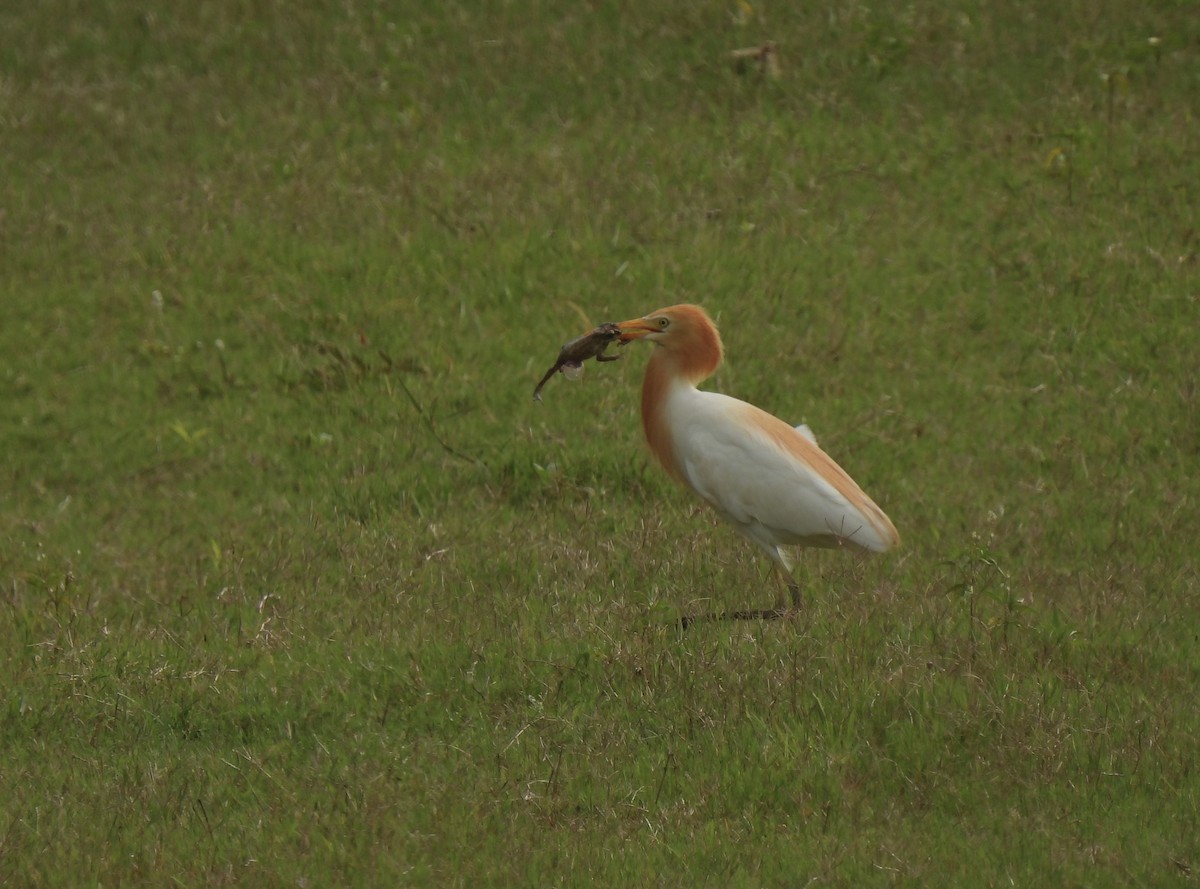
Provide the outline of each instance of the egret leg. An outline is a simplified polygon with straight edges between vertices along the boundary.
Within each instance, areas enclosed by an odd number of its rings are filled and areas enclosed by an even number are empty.
[[[777,574],[782,582],[775,606],[775,610],[785,612],[791,609],[798,609],[801,604],[801,592],[799,584],[792,575],[788,567],[780,565],[777,569]]]
[[[686,630],[691,624],[702,621],[729,620],[772,620],[784,617],[793,609],[798,608],[800,601],[800,590],[798,584],[784,566],[777,566],[778,574],[783,581],[775,606],[768,609],[750,609],[727,612],[715,612],[694,616],[684,616],[680,621],[682,628]],[[791,606],[787,605],[790,593]]]
[[[786,586],[790,595],[791,607],[795,609],[799,609],[801,605],[801,592],[799,584],[789,572],[785,578]]]
[[[773,608],[740,610],[729,612],[713,612],[695,616],[685,615],[680,620],[681,627],[685,630],[692,624],[703,621],[730,620],[772,620],[782,618],[801,605],[801,593],[799,585],[791,573],[792,563],[788,555],[777,547],[766,548],[772,559],[776,571],[782,582],[780,591]]]
[[[795,563],[794,554],[781,546],[766,547],[768,554],[772,557],[772,561],[783,586],[776,601],[776,610],[785,612],[790,609],[798,609],[801,604],[801,590],[792,573]]]
[[[731,620],[772,620],[780,618],[788,614],[787,609],[771,608],[773,609],[759,609],[741,610],[729,612],[714,612],[698,615],[685,615],[680,620],[680,627],[685,630],[695,623],[706,621]]]

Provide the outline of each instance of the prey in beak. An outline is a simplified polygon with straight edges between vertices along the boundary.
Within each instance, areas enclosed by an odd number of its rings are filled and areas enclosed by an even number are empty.
[[[555,364],[549,368],[534,390],[533,397],[535,401],[541,401],[541,391],[544,386],[556,373],[561,372],[570,379],[576,379],[581,372],[585,361],[591,359],[601,362],[617,360],[620,355],[605,355],[604,352],[611,343],[618,340],[623,344],[625,340],[620,338],[621,331],[616,323],[606,321],[587,333],[565,344],[561,348]]]

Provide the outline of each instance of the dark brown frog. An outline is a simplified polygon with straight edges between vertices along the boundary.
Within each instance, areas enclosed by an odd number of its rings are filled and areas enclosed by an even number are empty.
[[[540,401],[541,390],[554,374],[561,371],[572,372],[581,368],[586,360],[593,358],[600,362],[617,360],[621,355],[604,355],[606,348],[621,335],[621,330],[616,323],[607,322],[599,325],[591,331],[563,345],[555,363],[545,374],[534,390],[534,400]]]

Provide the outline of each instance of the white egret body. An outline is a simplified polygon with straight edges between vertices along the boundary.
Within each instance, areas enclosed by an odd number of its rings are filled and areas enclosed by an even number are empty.
[[[654,455],[671,476],[697,494],[742,535],[762,547],[776,565],[791,593],[792,605],[799,605],[799,589],[790,572],[794,563],[786,546],[846,547],[880,553],[899,543],[898,533],[886,515],[818,445],[808,426],[794,427],[746,402],[696,387],[719,367],[724,352],[718,331],[707,313],[696,305],[676,305],[621,324],[622,342],[645,338],[656,346],[647,367],[642,390],[641,413],[646,439]]]

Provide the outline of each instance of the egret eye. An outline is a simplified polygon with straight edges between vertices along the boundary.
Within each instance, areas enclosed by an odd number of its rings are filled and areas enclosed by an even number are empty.
[[[657,319],[658,328],[665,329],[669,323],[669,319],[665,317],[661,317]]]

